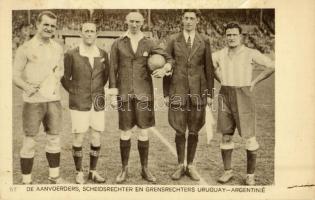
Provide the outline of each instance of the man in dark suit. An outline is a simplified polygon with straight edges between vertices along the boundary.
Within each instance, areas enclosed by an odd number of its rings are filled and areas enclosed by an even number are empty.
[[[199,22],[200,12],[197,10],[184,10],[182,15],[183,31],[177,34],[172,35],[167,44],[167,52],[172,56],[175,61],[172,71],[172,75],[164,77],[163,81],[163,85],[165,100],[169,108],[169,122],[176,132],[175,140],[178,159],[178,167],[171,177],[174,180],[179,180],[185,173],[193,180],[200,180],[198,173],[193,165],[196,150],[198,141],[198,133],[205,123],[205,107],[208,103],[210,107],[212,100],[212,91],[214,84],[214,74],[209,39],[197,33],[196,26]],[[189,132],[187,142],[187,167],[184,166],[186,137],[185,135],[187,127]]]
[[[89,179],[95,182],[100,183],[105,182],[105,178],[101,177],[96,170],[97,161],[99,156],[101,144],[100,141],[100,135],[104,130],[104,87],[108,79],[109,61],[107,53],[96,46],[95,41],[97,36],[95,24],[91,22],[83,23],[81,32],[82,42],[79,46],[71,50],[65,54],[64,63],[65,70],[62,80],[62,84],[69,93],[69,106],[71,115],[72,127],[72,133],[74,134],[73,147],[73,154],[76,170],[76,183],[81,184],[85,183],[82,167],[82,145],[85,133],[91,128],[90,137],[91,142]]]
[[[148,156],[149,146],[148,129],[155,125],[153,86],[150,70],[147,65],[149,56],[153,54],[160,54],[166,59],[166,63],[163,68],[155,72],[157,75],[162,76],[171,69],[171,59],[165,51],[157,46],[151,39],[145,37],[141,30],[144,20],[143,16],[138,12],[134,11],[129,13],[126,17],[126,22],[128,26],[128,32],[116,40],[112,45],[110,57],[110,62],[109,91],[112,96],[112,106],[118,106],[119,118],[119,129],[121,130],[120,143],[120,149],[122,165],[122,169],[116,179],[117,184],[126,181],[128,171],[127,168],[131,144],[130,140],[131,134],[131,130],[134,126],[138,126],[141,130],[138,137],[138,148],[142,169],[141,174],[144,179],[150,182],[155,182],[156,178],[152,175],[148,169]]]

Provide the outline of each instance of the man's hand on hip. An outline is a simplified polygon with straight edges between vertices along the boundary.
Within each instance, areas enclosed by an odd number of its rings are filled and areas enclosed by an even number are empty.
[[[249,92],[253,92],[255,88],[256,84],[254,81],[250,83],[252,84],[251,85],[249,90],[251,91]]]

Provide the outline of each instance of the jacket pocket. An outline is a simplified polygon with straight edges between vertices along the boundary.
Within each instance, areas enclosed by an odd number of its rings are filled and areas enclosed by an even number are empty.
[[[74,83],[72,81],[70,85],[69,83],[69,93],[74,94],[78,94],[78,86]]]

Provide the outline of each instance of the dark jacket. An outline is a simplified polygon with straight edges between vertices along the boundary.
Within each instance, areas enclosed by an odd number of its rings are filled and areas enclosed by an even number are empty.
[[[212,90],[214,86],[214,69],[212,61],[210,45],[209,39],[197,33],[196,33],[193,45],[190,52],[187,46],[183,33],[183,32],[172,35],[168,41],[166,50],[172,57],[175,61],[172,76],[163,77],[163,85],[164,97],[169,96],[170,100],[170,103],[175,104],[185,105],[189,97],[193,105],[205,105],[207,96],[212,96]]]
[[[149,69],[147,65],[147,61],[150,55],[155,54],[159,54],[163,56],[167,62],[171,63],[172,61],[171,57],[161,48],[156,45],[151,39],[145,37],[140,40],[138,46],[136,54],[133,52],[130,41],[128,37],[124,36],[117,39],[113,44],[111,48],[110,59],[110,63],[109,88],[118,88],[119,96],[122,101],[126,101],[128,99],[128,95],[135,95],[136,98],[141,101],[153,101],[153,87],[151,75],[152,72]]]
[[[109,60],[108,55],[104,50],[99,49],[100,53],[100,57],[94,57],[94,64],[93,69],[87,57],[80,55],[79,50],[79,46],[67,52],[64,57],[64,75],[62,78],[61,82],[63,86],[69,93],[69,108],[74,110],[85,111],[90,111],[93,102],[95,110],[104,110],[105,97],[104,96],[104,87],[108,79],[109,64]]]

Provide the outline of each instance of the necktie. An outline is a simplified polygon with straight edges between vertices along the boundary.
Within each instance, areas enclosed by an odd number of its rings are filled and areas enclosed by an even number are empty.
[[[189,35],[187,42],[187,46],[189,51],[191,51],[192,46],[191,41],[191,39]]]

